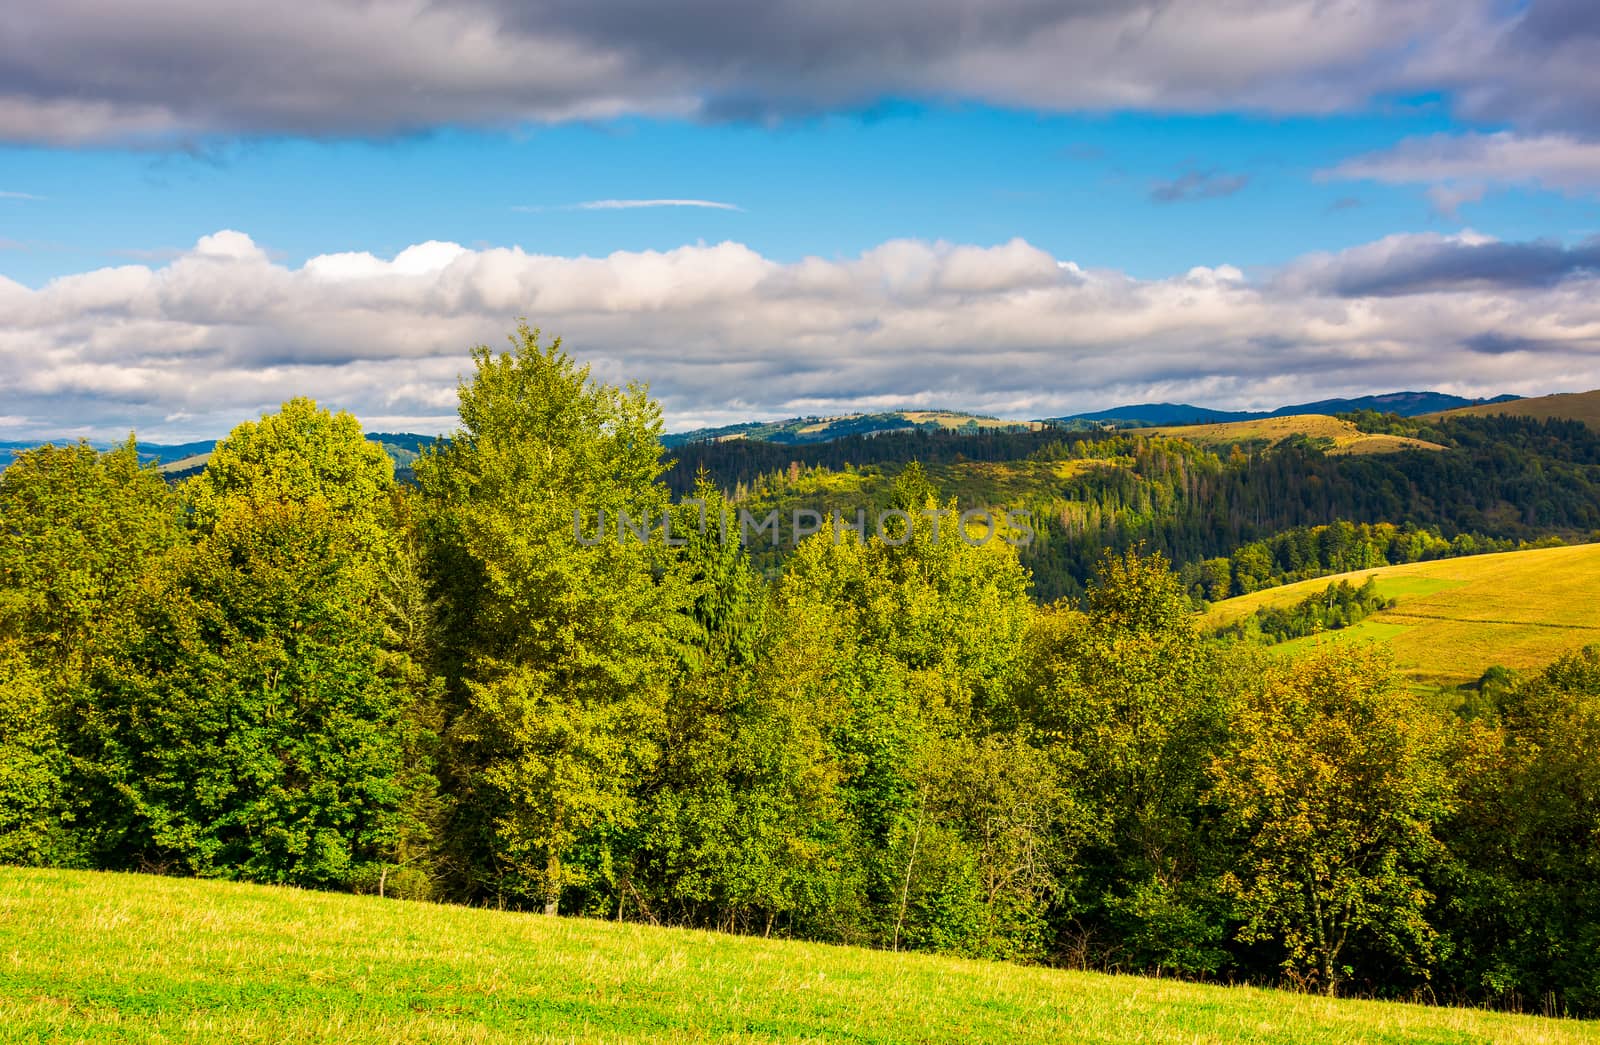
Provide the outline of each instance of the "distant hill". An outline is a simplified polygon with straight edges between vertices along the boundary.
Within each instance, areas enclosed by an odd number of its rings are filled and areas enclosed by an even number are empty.
[[[1029,430],[1043,425],[1074,430],[1108,427],[1146,427],[1226,423],[1311,414],[1330,415],[1368,409],[1410,417],[1475,404],[1508,401],[1517,397],[1501,396],[1491,400],[1477,400],[1436,392],[1397,392],[1347,399],[1332,399],[1281,407],[1271,411],[1231,411],[1178,403],[1146,403],[1030,421],[1004,419],[955,411],[893,411],[877,413],[798,417],[771,421],[756,421],[668,434],[662,440],[667,447],[740,439],[787,445],[823,443],[851,436],[913,430]]]
[[[367,440],[378,444],[394,462],[397,473],[406,474],[421,452],[434,443],[438,437],[414,433],[387,433],[371,432],[364,435]],[[214,441],[204,443],[184,444],[188,447],[203,447],[203,452],[192,452],[186,456],[161,460],[160,470],[171,479],[181,479],[198,472],[204,468],[215,445]],[[147,448],[142,443],[139,448],[143,451]]]
[[[1188,404],[1156,403],[1132,405],[1047,419],[1050,423],[1088,422],[1123,427],[1143,427],[1221,423],[1311,414],[1329,415],[1368,410],[1410,417],[1437,413],[1451,409],[1509,402],[1520,397],[1504,395],[1482,401],[1444,393],[1407,391],[1350,398],[1340,398],[1288,405],[1269,411],[1222,411]]]
[[[1495,401],[1443,411],[1440,416],[1479,416],[1500,415],[1533,417],[1541,420],[1556,419],[1580,421],[1600,431],[1600,389],[1581,393],[1561,394],[1507,401]]]
[[[214,447],[217,440],[209,439],[179,444],[162,444],[139,442],[138,447],[141,459],[147,462],[166,464],[198,455],[208,454]],[[11,453],[24,451],[51,443],[58,445],[75,445],[79,440],[65,437],[51,440],[0,441],[0,464],[6,463]],[[102,441],[89,441],[98,450],[108,450],[114,444]]]
[[[1391,453],[1411,449],[1441,451],[1446,447],[1423,440],[1393,435],[1362,432],[1352,422],[1324,414],[1258,417],[1247,420],[1197,425],[1150,427],[1150,432],[1182,439],[1215,452],[1237,446],[1244,450],[1264,449],[1300,436],[1329,454]]]
[[[918,430],[948,430],[977,432],[984,430],[1026,431],[1040,427],[1042,422],[1011,420],[953,411],[903,411],[877,413],[800,417],[768,422],[750,422],[664,435],[663,444],[670,448],[693,443],[718,442],[734,439],[746,439],[786,445],[798,445],[827,442],[846,437]]]
[[[1247,420],[1269,416],[1263,413],[1218,410],[1186,404],[1160,403],[1149,403],[1117,407],[1111,409],[1047,419],[1054,423],[1078,421],[1092,422],[1120,427],[1135,427],[1165,425],[1193,425]]]

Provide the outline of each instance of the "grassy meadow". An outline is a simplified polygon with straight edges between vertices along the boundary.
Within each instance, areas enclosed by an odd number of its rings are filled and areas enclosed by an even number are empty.
[[[1315,579],[1266,590],[1216,603],[1204,619],[1208,627],[1221,627],[1265,607],[1288,607],[1344,578],[1357,585],[1375,575],[1380,595],[1397,600],[1394,609],[1379,611],[1350,628],[1279,644],[1275,649],[1293,653],[1319,643],[1377,641],[1389,645],[1404,676],[1418,685],[1457,685],[1477,679],[1490,665],[1532,670],[1571,650],[1600,641],[1600,545],[1581,545],[1420,562]]]
[[[1410,1004],[1340,1000],[1268,990],[1083,973],[678,930],[219,882],[130,875],[0,868],[0,1041],[232,1042],[908,1042],[1503,1042],[1600,1042],[1600,1024]]]
[[[1498,415],[1532,417],[1542,420],[1559,419],[1582,421],[1592,428],[1600,429],[1600,390],[1580,393],[1561,394],[1517,400],[1496,404],[1484,404],[1450,410],[1434,416],[1444,417],[1465,416],[1494,416]]]
[[[1390,453],[1409,449],[1444,450],[1443,446],[1419,439],[1362,432],[1351,422],[1325,415],[1308,414],[1199,425],[1170,426],[1141,430],[1182,439],[1212,451],[1225,451],[1231,447],[1266,447],[1295,436],[1302,436],[1315,440],[1326,440],[1329,454]]]

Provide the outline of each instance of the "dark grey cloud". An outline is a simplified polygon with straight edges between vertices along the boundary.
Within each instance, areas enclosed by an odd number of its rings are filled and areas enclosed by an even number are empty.
[[[1458,89],[1462,110],[1475,118],[1497,122],[1509,122],[1530,130],[1571,130],[1600,135],[1600,79],[1595,66],[1600,57],[1600,5],[1592,0],[1535,0],[1498,31],[1479,35],[1481,54],[1464,53],[1459,67],[1446,80]]]
[[[1600,109],[1592,66],[1594,18],[1589,0],[1537,0],[1526,14],[1507,13],[1496,0],[838,0],[324,0],[316,3],[265,4],[247,0],[54,0],[6,5],[0,13],[0,140],[55,143],[174,142],[257,135],[381,136],[447,125],[499,126],[639,114],[761,119],[870,106],[888,97],[938,102],[963,99],[1060,111],[1097,110],[1324,112],[1356,109],[1393,92],[1450,91],[1469,111],[1514,123],[1591,128]]]
[[[1250,179],[1248,175],[1191,170],[1171,180],[1155,182],[1148,196],[1153,202],[1168,203],[1220,198],[1233,195],[1245,188]]]
[[[1306,258],[1288,267],[1276,282],[1296,293],[1320,293],[1346,297],[1386,297],[1444,292],[1512,290],[1550,288],[1572,278],[1593,278],[1600,270],[1600,236],[1572,246],[1547,241],[1505,242],[1474,237],[1397,236],[1335,254]]]

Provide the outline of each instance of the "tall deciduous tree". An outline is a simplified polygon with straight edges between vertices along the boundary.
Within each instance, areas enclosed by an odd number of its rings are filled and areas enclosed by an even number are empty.
[[[94,704],[85,719],[86,756],[100,791],[102,861],[116,866],[169,865],[196,873],[320,885],[364,886],[381,878],[405,829],[403,773],[413,696],[388,657],[381,605],[383,558],[394,550],[389,531],[393,472],[387,458],[364,439],[353,418],[320,410],[308,400],[292,400],[279,412],[242,426],[218,445],[207,471],[187,487],[200,538],[147,573],[116,651],[96,668]]]
[[[457,752],[457,789],[467,796],[461,811],[470,889],[538,903],[554,914],[566,888],[614,873],[609,838],[632,822],[632,786],[654,759],[667,686],[689,631],[682,586],[665,566],[659,529],[648,543],[617,533],[618,516],[659,521],[666,506],[658,408],[641,386],[621,389],[596,382],[555,342],[541,346],[537,332],[522,324],[508,352],[474,350],[475,373],[459,389],[461,427],[447,446],[421,458],[415,467],[427,507],[433,582],[441,599],[447,643],[444,652],[459,710],[451,729]],[[611,535],[591,545],[600,512]]]

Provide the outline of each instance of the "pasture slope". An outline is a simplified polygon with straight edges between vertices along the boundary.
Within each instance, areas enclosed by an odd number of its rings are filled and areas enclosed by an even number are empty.
[[[1503,415],[1531,417],[1541,420],[1556,419],[1580,421],[1595,429],[1600,429],[1600,389],[1588,392],[1560,394],[1452,409],[1428,416],[1435,417],[1481,416]]]
[[[1267,990],[1074,972],[651,927],[238,884],[145,876],[0,868],[0,1041],[256,1042],[858,1042],[1332,1043],[1337,1042],[1600,1042],[1600,1024],[1417,1005],[1326,998]]]
[[[1394,608],[1377,612],[1352,627],[1286,643],[1273,648],[1291,652],[1317,643],[1379,641],[1392,648],[1398,669],[1416,685],[1457,685],[1475,680],[1489,667],[1497,664],[1516,669],[1537,669],[1569,650],[1600,642],[1600,543],[1419,562],[1303,581],[1219,602],[1203,617],[1204,626],[1216,629],[1266,607],[1288,607],[1344,578],[1357,585],[1375,575],[1380,593],[1397,601]]]
[[[1439,444],[1413,438],[1362,432],[1352,422],[1326,415],[1306,414],[1196,425],[1155,427],[1141,431],[1182,439],[1212,451],[1224,451],[1233,446],[1265,448],[1297,435],[1325,443],[1329,454],[1391,453],[1409,449],[1444,450]]]

